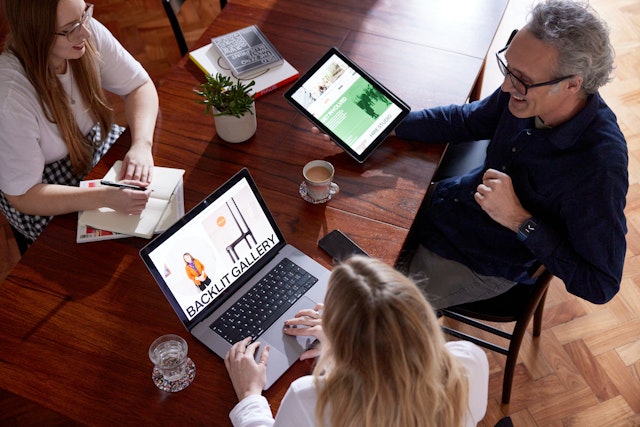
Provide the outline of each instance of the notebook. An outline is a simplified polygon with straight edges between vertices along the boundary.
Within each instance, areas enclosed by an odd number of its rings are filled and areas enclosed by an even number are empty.
[[[169,228],[140,250],[140,256],[186,329],[196,338],[223,359],[233,343],[251,335],[262,344],[256,355],[256,361],[266,345],[270,345],[266,389],[270,387],[299,357],[315,340],[311,337],[296,337],[284,335],[282,323],[304,308],[312,308],[324,299],[330,271],[285,241],[283,236],[248,170],[244,168],[202,201]],[[280,270],[289,268],[292,263],[303,271],[286,272],[295,289],[285,297],[271,302],[260,302],[256,308],[233,307],[254,303],[266,294],[283,287],[261,279],[273,269]],[[229,332],[228,320],[245,316],[244,321]],[[283,310],[281,304],[292,304]]]
[[[152,191],[144,210],[139,215],[129,215],[105,207],[97,209],[84,211],[79,215],[78,224],[82,226],[90,226],[94,228],[150,239],[155,232],[166,225],[164,221],[171,212],[167,212],[170,206],[175,209],[175,198],[176,192],[182,185],[183,176],[185,171],[181,169],[154,166],[153,181],[149,186]],[[117,181],[122,167],[122,161],[118,159],[102,179],[110,181]]]

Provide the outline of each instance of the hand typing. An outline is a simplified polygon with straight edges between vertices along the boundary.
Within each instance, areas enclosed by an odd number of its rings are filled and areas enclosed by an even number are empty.
[[[238,398],[240,400],[252,394],[260,395],[266,383],[266,369],[269,353],[269,345],[265,347],[257,364],[255,360],[255,354],[261,342],[254,342],[250,344],[252,338],[248,337],[243,340],[233,345],[227,353],[225,357],[225,364]]]
[[[286,320],[285,323],[284,333],[293,336],[311,336],[316,338],[321,343],[325,338],[322,328],[321,316],[322,316],[321,312],[324,308],[324,304],[319,303],[313,309],[304,309],[297,313],[293,319]],[[306,351],[300,356],[300,360],[304,360],[317,357],[320,353],[320,347],[319,345]]]

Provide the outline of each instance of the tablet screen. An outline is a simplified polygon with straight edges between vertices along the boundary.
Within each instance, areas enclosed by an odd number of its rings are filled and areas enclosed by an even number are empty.
[[[409,112],[409,106],[397,97],[334,47],[329,50],[316,64],[290,87],[285,94],[285,98],[321,130],[331,137],[333,141],[359,162],[363,162]]]

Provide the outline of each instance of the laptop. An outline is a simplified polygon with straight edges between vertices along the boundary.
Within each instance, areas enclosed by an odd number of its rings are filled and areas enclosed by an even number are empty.
[[[232,344],[250,336],[262,344],[256,355],[256,361],[266,345],[270,345],[266,390],[285,372],[314,341],[313,337],[294,337],[283,334],[284,320],[294,317],[300,309],[311,308],[324,300],[330,271],[285,241],[283,236],[248,170],[244,168],[192,209],[173,225],[140,250],[140,256],[186,329],[197,339],[223,359]],[[286,283],[278,285],[275,274],[284,274]],[[285,289],[286,295],[273,298],[272,293]]]

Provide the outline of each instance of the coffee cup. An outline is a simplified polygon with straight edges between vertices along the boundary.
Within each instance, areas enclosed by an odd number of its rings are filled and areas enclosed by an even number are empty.
[[[330,162],[323,160],[314,160],[307,163],[303,169],[304,184],[305,188],[300,190],[304,199],[312,203],[322,203],[328,201],[335,194],[339,192],[339,187],[333,180],[335,171],[333,166]]]

